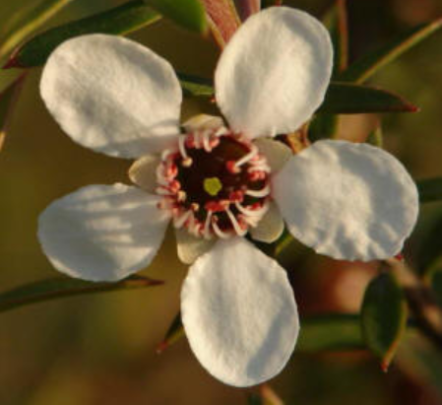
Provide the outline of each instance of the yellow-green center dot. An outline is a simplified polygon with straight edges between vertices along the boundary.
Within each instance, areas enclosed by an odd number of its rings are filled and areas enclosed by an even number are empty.
[[[204,181],[203,185],[204,189],[209,195],[214,196],[215,196],[222,190],[223,186],[220,180],[216,177],[210,177],[212,178],[208,178],[204,179]]]

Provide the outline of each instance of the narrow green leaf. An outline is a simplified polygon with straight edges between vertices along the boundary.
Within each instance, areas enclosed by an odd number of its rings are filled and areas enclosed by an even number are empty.
[[[377,88],[352,84],[348,83],[332,82],[329,87],[324,101],[317,113],[340,114],[377,113],[406,112],[417,112],[418,108],[396,94]]]
[[[333,6],[328,11],[323,18],[323,22],[330,32],[334,50],[334,69],[333,76],[336,76],[340,72],[344,71],[347,67],[348,61],[348,30],[347,17],[346,0],[336,0]]]
[[[202,97],[211,97],[214,95],[214,91],[211,80],[198,77],[186,74],[178,73],[178,77],[180,81],[185,96]]]
[[[146,0],[146,3],[154,8],[167,18],[169,18],[178,24],[190,30],[202,33],[206,32],[207,26],[204,7],[202,3],[198,0]]]
[[[164,283],[161,281],[139,276],[132,276],[117,283],[91,282],[70,278],[54,278],[39,281],[15,288],[9,291],[0,294],[0,312],[6,311],[27,305],[59,298],[69,297],[84,294],[97,293],[142,288],[160,285]]]
[[[162,342],[158,345],[156,350],[158,354],[160,354],[172,345],[181,339],[184,335],[184,330],[181,321],[181,315],[179,312],[175,317],[170,326]]]
[[[7,133],[10,120],[13,110],[13,108],[18,98],[19,93],[21,89],[25,78],[25,74],[22,74],[7,87],[4,91],[0,93],[0,152],[4,144],[5,138]]]
[[[73,0],[40,0],[38,3],[32,2],[30,5],[23,7],[7,21],[0,33],[2,39],[0,47],[0,58],[8,54],[21,42],[29,35],[36,31],[40,27],[64,7]]]
[[[382,273],[371,281],[365,292],[361,312],[361,322],[363,337],[367,345],[374,354],[381,359],[381,368],[386,372],[395,354],[406,327],[407,317],[407,307],[403,292],[396,280],[390,272]]]
[[[161,18],[159,14],[151,9],[141,0],[135,0],[96,15],[75,21],[66,24],[49,30],[38,35],[26,43],[15,51],[4,68],[20,67],[25,68],[39,66],[44,64],[50,54],[56,47],[67,39],[81,35],[93,33],[102,33],[124,35],[139,29],[156,21]]]
[[[381,126],[379,125],[377,128],[370,133],[366,141],[367,143],[377,147],[382,148],[383,146],[383,135]]]
[[[358,83],[362,83],[371,77],[382,68],[396,59],[405,52],[415,46],[435,32],[442,26],[442,18],[431,23],[418,26],[402,34],[383,46],[361,58],[354,63],[345,71],[340,75],[339,79],[345,81],[349,81]]]
[[[421,203],[425,203],[438,201],[442,201],[442,177],[437,177],[439,178],[434,178],[419,180],[416,183],[418,188],[420,201]]]

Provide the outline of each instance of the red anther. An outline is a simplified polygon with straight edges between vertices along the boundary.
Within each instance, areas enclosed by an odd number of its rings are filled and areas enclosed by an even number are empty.
[[[205,208],[207,211],[216,212],[221,212],[225,211],[228,207],[230,202],[221,200],[222,201],[210,201],[205,204]]]
[[[218,146],[220,142],[219,138],[212,138],[209,142],[209,144],[211,148],[212,149],[213,149]]]
[[[244,199],[244,192],[240,190],[238,190],[231,192],[229,195],[229,200],[232,202],[242,202]]]
[[[200,207],[199,204],[195,203],[192,203],[190,207],[192,211],[196,212],[198,211]]]
[[[168,188],[171,192],[176,193],[181,189],[181,185],[179,181],[177,180],[172,180],[169,185]]]
[[[226,167],[228,171],[232,174],[236,174],[241,172],[241,170],[240,168],[236,166],[236,162],[231,160],[230,160],[226,162]]]
[[[254,182],[255,181],[265,180],[267,176],[266,172],[262,171],[252,171],[248,173],[248,178],[249,180]]]
[[[395,259],[402,262],[403,260],[404,262],[404,254],[403,256],[402,252],[401,252],[394,256]]]
[[[176,177],[178,173],[178,168],[176,164],[172,163],[170,165],[166,166],[166,177],[172,179]]]
[[[258,202],[255,203],[248,206],[247,205],[247,209],[252,210],[257,210],[261,208],[262,207],[262,203]]]

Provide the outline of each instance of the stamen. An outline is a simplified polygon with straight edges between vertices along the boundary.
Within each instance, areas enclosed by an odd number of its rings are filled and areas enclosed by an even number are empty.
[[[177,199],[179,202],[183,202],[186,201],[187,195],[185,191],[181,190],[179,191],[178,191],[177,195]]]
[[[235,205],[238,210],[246,216],[257,217],[261,218],[265,213],[268,209],[268,204],[264,203],[261,207],[257,208],[250,209],[243,206],[238,202],[236,202]]]
[[[186,138],[183,136],[179,136],[178,139],[178,144],[179,150],[181,155],[184,160],[188,158],[187,151],[186,153],[185,140]]]
[[[193,163],[193,162],[192,158],[188,157],[183,159],[181,165],[182,163],[182,166],[186,167],[190,167]]]
[[[231,222],[234,229],[238,235],[239,236],[244,236],[247,232],[247,228],[245,228],[245,229],[241,227],[233,214],[230,210],[231,209],[227,209],[226,212]]]
[[[260,198],[268,196],[270,192],[270,188],[269,185],[266,185],[263,189],[259,190],[246,189],[245,194],[250,196]]]
[[[241,172],[241,169],[237,166],[235,161],[231,160],[230,160],[226,162],[226,168],[229,172],[229,173],[233,174],[237,174]]]
[[[205,131],[203,134],[203,147],[206,152],[210,152],[212,149],[210,143],[210,132]]]
[[[223,239],[226,239],[230,237],[230,234],[227,233],[221,230],[217,224],[217,222],[216,220],[212,220],[212,226],[214,231],[217,236]],[[215,219],[216,217],[212,218]]]
[[[215,137],[220,137],[218,136],[224,135],[228,133],[228,130],[224,127],[220,127],[214,134]]]
[[[210,226],[212,219],[212,215],[213,215],[212,211],[209,211],[207,214],[204,226],[203,233],[204,236],[207,240],[210,236]]]
[[[187,220],[188,220],[191,215],[193,215],[192,211],[188,210],[189,211],[185,211],[182,215],[175,218],[174,221],[174,227],[178,229],[182,227]]]
[[[259,151],[257,147],[255,145],[251,144],[251,148],[250,152],[243,157],[237,161],[236,160],[235,166],[238,167],[239,167],[250,161],[252,159],[257,155]]]

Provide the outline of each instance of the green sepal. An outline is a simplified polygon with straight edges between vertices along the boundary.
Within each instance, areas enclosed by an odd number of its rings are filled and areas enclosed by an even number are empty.
[[[201,1],[197,0],[145,0],[146,4],[152,7],[162,14],[165,17],[169,18],[176,23],[187,29],[204,34],[207,30],[207,24],[204,7]]]

